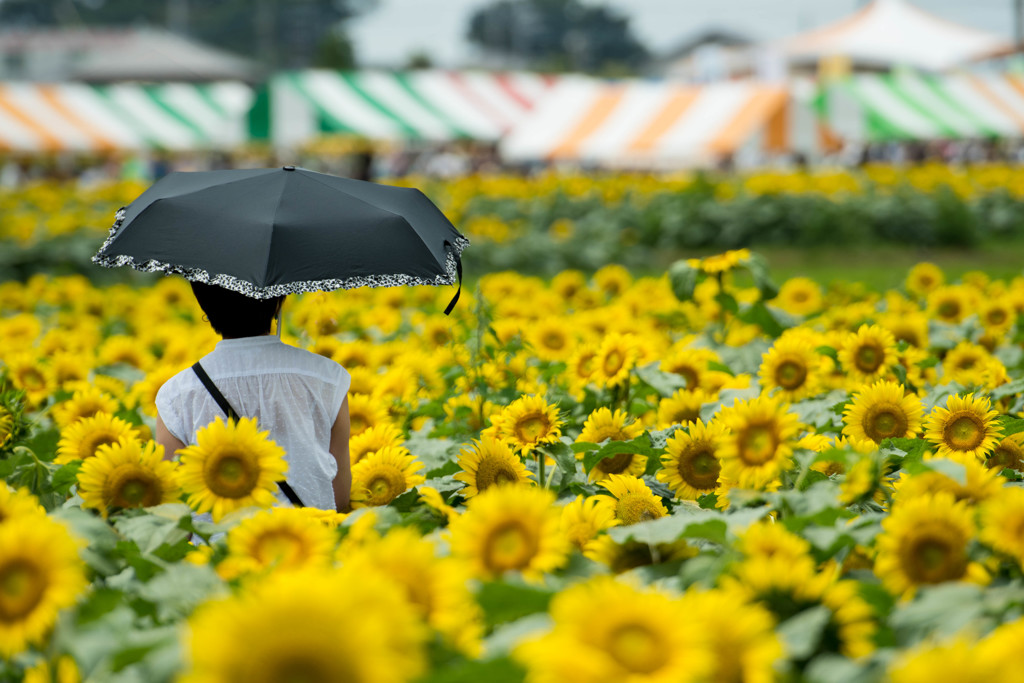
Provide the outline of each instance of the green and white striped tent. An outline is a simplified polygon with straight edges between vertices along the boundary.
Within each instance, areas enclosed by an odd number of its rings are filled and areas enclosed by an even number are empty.
[[[224,82],[205,84],[170,83],[155,85],[120,84],[93,86],[77,83],[47,84],[11,82],[0,84],[0,149],[26,152],[160,149],[179,150],[226,148],[245,142],[247,138],[247,115],[253,100],[252,88],[242,82]]]
[[[1004,74],[923,75],[910,72],[896,72],[883,75],[855,75],[818,88],[812,103],[828,132],[844,140],[863,142],[898,140],[927,140],[1002,137],[1018,138],[1024,135],[1024,80]]]
[[[393,72],[371,70],[343,72],[318,70],[278,73],[259,94],[250,116],[250,132],[253,139],[267,139],[277,146],[294,146],[324,134],[347,134],[367,139],[385,141],[408,140],[445,141],[460,139],[495,140],[524,117],[547,91],[555,79],[546,75],[518,72],[504,73],[432,70]]]

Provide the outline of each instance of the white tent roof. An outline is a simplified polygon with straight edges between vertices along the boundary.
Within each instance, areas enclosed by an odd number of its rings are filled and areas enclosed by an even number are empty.
[[[781,48],[792,63],[815,62],[824,57],[837,56],[847,57],[857,66],[884,68],[904,66],[933,71],[942,71],[1013,47],[999,36],[951,22],[928,13],[902,0],[874,0],[870,5],[840,21],[790,38],[782,42]]]

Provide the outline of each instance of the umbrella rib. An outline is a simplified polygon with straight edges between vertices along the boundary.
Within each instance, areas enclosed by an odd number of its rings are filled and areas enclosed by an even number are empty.
[[[306,175],[305,177],[330,189],[341,193],[359,202],[390,214],[398,218],[402,219],[412,232],[419,240],[431,255],[433,257],[430,247],[419,233],[413,228],[406,217],[392,211],[373,205],[346,191],[332,186],[311,175]],[[446,264],[438,263],[440,267]]]
[[[267,283],[269,276],[269,266],[273,249],[274,235],[277,223],[277,215],[280,210],[282,198],[289,179],[286,177],[285,182],[281,183],[279,194],[277,199],[273,217],[270,222],[269,241],[266,258],[262,275],[262,279],[263,283]]]
[[[159,201],[185,196],[199,191],[208,190],[210,186],[194,188],[174,194],[158,197],[150,201],[146,208]],[[258,177],[265,174],[256,173],[250,176],[234,179],[216,185],[218,188],[249,180],[253,177]],[[126,214],[128,209],[130,209],[132,204],[142,198],[143,194],[134,201],[125,206]],[[251,169],[254,170],[266,170],[271,172],[276,169]],[[134,220],[139,216],[137,215],[130,220]],[[127,220],[124,222],[131,222]]]

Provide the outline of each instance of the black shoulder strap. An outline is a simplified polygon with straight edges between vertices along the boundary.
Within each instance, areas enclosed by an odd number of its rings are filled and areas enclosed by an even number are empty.
[[[192,369],[218,405],[225,413],[230,420],[237,421],[239,416],[205,371],[200,362],[196,362],[192,367]],[[291,503],[297,507],[304,507],[303,502],[291,486],[285,481],[280,481],[278,484],[282,491]]]

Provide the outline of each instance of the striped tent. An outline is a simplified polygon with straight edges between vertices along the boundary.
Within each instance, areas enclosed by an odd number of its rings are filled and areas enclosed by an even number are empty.
[[[91,86],[77,83],[47,84],[12,82],[0,84],[0,149],[31,152],[46,151],[95,151],[152,148],[175,150],[233,146],[243,142],[246,136],[245,115],[252,103],[252,90],[246,85],[237,81],[196,85],[171,83],[151,86],[120,84],[101,86]]]
[[[431,70],[402,72],[366,71],[340,72],[321,70],[278,73],[270,80],[250,115],[250,133],[254,139],[270,139],[275,145],[290,147],[324,134],[347,134],[379,141],[412,140],[445,141],[457,139],[495,140],[530,111],[536,101],[546,93],[553,79],[542,75],[527,73],[466,72]]]
[[[925,140],[994,137],[1021,137],[1024,133],[1024,79],[1003,74],[930,76],[906,72],[883,75],[858,75],[832,83],[819,89],[813,104],[828,132],[842,139],[854,141]]]
[[[504,159],[515,162],[568,160],[623,167],[659,167],[704,165],[736,152],[759,139],[763,147],[776,151],[787,148],[788,126],[788,94],[785,88],[746,82],[728,82],[699,86],[688,86],[671,83],[642,81],[606,82],[582,78],[564,79],[547,98],[502,141],[500,149]]]

